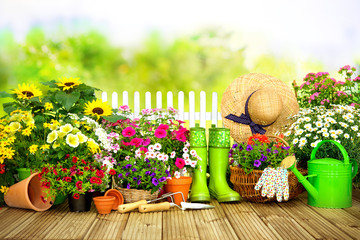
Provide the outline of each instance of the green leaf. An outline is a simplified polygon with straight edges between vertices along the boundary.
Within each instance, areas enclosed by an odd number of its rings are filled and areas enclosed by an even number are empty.
[[[12,103],[4,103],[3,106],[4,111],[8,114],[9,114],[13,111],[17,109],[15,106],[15,103],[11,102]]]
[[[57,94],[56,92],[55,98],[58,102],[62,104],[68,112],[73,105],[73,104],[77,102],[80,96],[80,93],[78,92],[74,92],[70,94],[68,94],[64,92],[58,92]]]
[[[13,95],[4,91],[3,91],[1,92],[0,93],[0,98],[11,98],[12,96]]]
[[[126,117],[118,115],[113,115],[109,116],[104,116],[103,118],[108,121],[114,123],[115,123],[119,120],[126,119]]]
[[[45,82],[41,82],[43,85],[48,86],[51,88],[55,88],[59,87],[56,85],[56,81],[54,80],[50,80],[52,81]]]
[[[65,152],[61,151],[59,152],[58,153],[58,159],[62,160],[64,158],[65,154]]]

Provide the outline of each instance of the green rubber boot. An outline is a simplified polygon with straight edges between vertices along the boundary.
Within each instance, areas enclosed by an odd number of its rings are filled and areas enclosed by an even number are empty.
[[[193,179],[192,186],[190,194],[190,202],[210,202],[210,196],[207,184],[206,174],[207,170],[207,145],[206,140],[205,129],[200,127],[197,123],[195,128],[190,128],[190,146],[191,150],[196,150],[197,154],[202,160],[197,162],[202,169],[195,169],[193,175]]]
[[[220,202],[227,202],[240,201],[241,199],[240,195],[229,187],[226,180],[226,172],[229,165],[229,160],[228,156],[230,148],[230,133],[229,129],[225,128],[215,128],[214,125],[209,130],[209,156],[210,178],[209,189],[211,197],[216,198]]]

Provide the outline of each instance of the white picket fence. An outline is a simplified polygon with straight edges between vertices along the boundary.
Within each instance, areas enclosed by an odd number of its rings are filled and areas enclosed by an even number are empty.
[[[221,114],[218,110],[218,95],[215,91],[212,94],[211,112],[206,112],[206,93],[203,91],[200,92],[199,101],[196,101],[195,93],[192,91],[189,92],[189,99],[188,103],[189,108],[189,112],[184,112],[185,101],[185,97],[184,92],[180,91],[177,95],[178,99],[178,106],[173,105],[174,94],[169,91],[166,95],[166,107],[172,107],[178,110],[177,119],[185,121],[185,120],[189,121],[189,126],[194,128],[196,119],[200,121],[200,126],[206,128],[206,122],[209,121],[216,126],[218,125],[218,120],[221,120]],[[119,103],[119,95],[117,92],[113,92],[111,96],[111,102],[112,108],[117,108],[122,105],[129,105],[129,95],[127,91],[122,91],[122,101],[123,102]],[[162,94],[159,90],[156,94],[156,106],[151,106],[151,97],[152,97],[150,92],[145,93],[145,109],[156,108],[163,108],[163,98]],[[134,107],[129,106],[133,111],[135,116],[139,115],[140,111],[141,111],[140,106],[141,97],[139,92],[135,92],[133,97]],[[108,101],[108,96],[107,92],[102,92],[101,97],[103,102]],[[196,104],[200,104],[200,112],[196,112],[195,109]]]

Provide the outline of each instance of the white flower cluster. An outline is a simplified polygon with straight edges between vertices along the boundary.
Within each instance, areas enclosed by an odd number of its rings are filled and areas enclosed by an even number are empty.
[[[340,143],[347,140],[351,141],[360,136],[359,130],[360,112],[351,106],[336,105],[332,105],[333,109],[327,109],[323,106],[310,108],[301,110],[298,114],[294,116],[295,121],[284,135],[287,137],[291,136],[293,144],[298,146],[301,149],[306,146],[316,147],[317,144],[323,140],[331,139]]]

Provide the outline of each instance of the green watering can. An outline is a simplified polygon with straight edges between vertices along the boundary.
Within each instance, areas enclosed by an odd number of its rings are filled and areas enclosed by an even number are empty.
[[[294,163],[290,168],[298,179],[306,189],[308,193],[308,204],[311,206],[323,208],[347,208],[352,206],[352,180],[355,176],[357,174],[358,168],[356,161],[349,161],[349,157],[343,146],[337,142],[332,140],[324,140],[317,145],[312,151],[310,160],[308,162],[308,176],[303,176],[296,168]],[[316,159],[315,157],[318,150],[324,143],[332,143],[340,149],[344,159],[343,161],[331,158]]]

